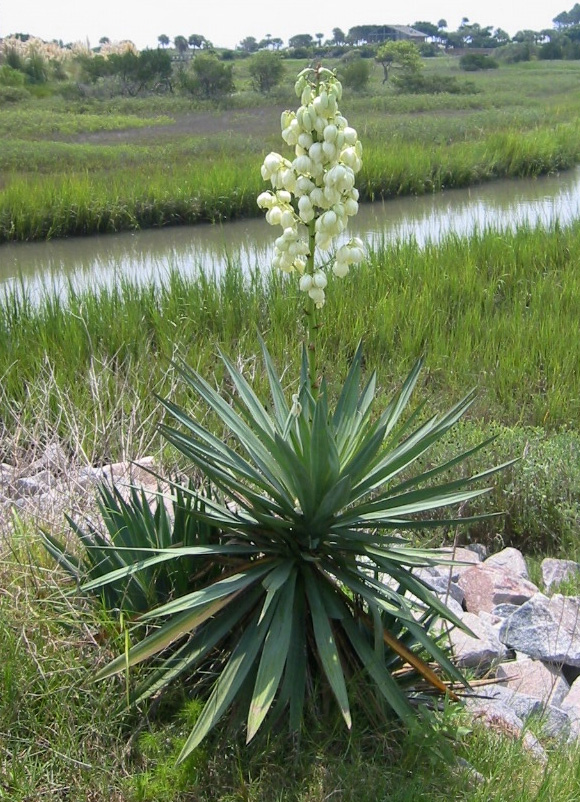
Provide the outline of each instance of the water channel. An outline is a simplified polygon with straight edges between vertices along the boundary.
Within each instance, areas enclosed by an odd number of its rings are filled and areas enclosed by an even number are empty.
[[[70,284],[76,288],[114,284],[123,277],[131,281],[162,282],[170,269],[193,275],[200,271],[219,272],[228,259],[245,270],[252,268],[269,269],[274,239],[279,234],[261,218],[216,225],[177,227],[45,242],[0,245],[0,291],[23,288],[32,298],[47,290],[60,292]],[[419,244],[440,239],[451,232],[462,235],[487,229],[505,230],[524,223],[550,225],[556,222],[565,225],[580,217],[580,168],[559,175],[535,179],[500,181],[462,190],[454,190],[422,197],[402,198],[381,203],[363,205],[349,227],[349,236],[360,236],[371,244],[386,241],[414,238]]]

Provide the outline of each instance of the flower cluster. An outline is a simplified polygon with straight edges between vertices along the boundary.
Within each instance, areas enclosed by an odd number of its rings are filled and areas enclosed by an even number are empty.
[[[357,213],[359,193],[355,187],[355,175],[362,167],[362,147],[355,130],[340,113],[338,106],[343,88],[332,72],[320,67],[315,70],[307,69],[299,74],[295,89],[302,104],[296,112],[285,111],[281,117],[282,137],[287,144],[294,148],[295,158],[291,161],[276,153],[267,154],[261,169],[262,177],[271,182],[272,190],[261,193],[257,199],[258,205],[266,210],[266,219],[272,225],[280,225],[284,232],[275,241],[274,267],[290,272],[296,271],[301,275],[300,289],[308,294],[318,308],[324,304],[327,279],[323,270],[314,268],[314,253],[316,248],[326,252],[332,249],[335,238],[344,232],[348,219]],[[338,249],[332,269],[336,276],[345,277],[350,265],[361,262],[364,256],[361,239],[355,238]]]

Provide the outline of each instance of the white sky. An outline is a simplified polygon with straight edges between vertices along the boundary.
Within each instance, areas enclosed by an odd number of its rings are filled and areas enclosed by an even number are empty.
[[[16,32],[31,34],[47,40],[55,39],[69,42],[89,39],[90,46],[96,46],[103,35],[114,41],[129,38],[140,48],[157,46],[157,38],[161,33],[168,36],[202,34],[216,46],[234,48],[245,36],[253,36],[260,41],[267,34],[282,38],[286,44],[290,36],[301,33],[323,33],[325,38],[330,38],[333,27],[340,27],[345,33],[353,26],[365,24],[410,24],[421,19],[435,23],[444,18],[450,30],[456,30],[463,16],[483,26],[501,27],[511,35],[522,29],[539,30],[552,27],[552,19],[562,11],[571,9],[576,0],[440,0],[436,3],[425,0],[407,0],[395,3],[382,3],[375,0],[336,0],[332,3],[312,0],[296,0],[292,3],[277,0],[156,0],[42,0],[0,0],[0,38]]]

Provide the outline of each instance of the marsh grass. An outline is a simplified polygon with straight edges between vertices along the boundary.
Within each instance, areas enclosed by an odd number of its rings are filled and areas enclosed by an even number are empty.
[[[370,253],[368,262],[330,294],[324,315],[333,325],[321,328],[321,352],[333,355],[325,368],[332,388],[344,376],[358,339],[364,340],[367,363],[377,366],[383,392],[388,393],[419,355],[427,357],[424,386],[435,403],[448,404],[473,385],[480,388],[474,416],[486,420],[496,419],[507,425],[574,426],[580,414],[580,352],[575,332],[580,314],[580,290],[577,266],[580,261],[580,225],[564,229],[522,228],[515,233],[488,231],[465,238],[451,236],[422,248],[411,242],[383,246]],[[263,332],[270,350],[281,369],[296,375],[300,337],[301,300],[293,282],[280,273],[243,275],[233,263],[218,277],[201,274],[187,278],[173,271],[162,285],[139,286],[124,280],[118,287],[71,291],[66,299],[49,292],[36,304],[17,288],[7,292],[0,306],[0,371],[4,411],[9,401],[26,418],[35,398],[46,397],[47,374],[84,420],[92,407],[90,370],[96,371],[103,386],[104,419],[109,405],[122,404],[128,389],[146,418],[152,411],[151,389],[163,393],[171,358],[178,352],[206,375],[214,375],[214,354],[218,345],[235,358],[250,359],[258,352],[257,331]],[[64,429],[58,418],[60,403],[54,398],[54,425]],[[294,333],[294,347],[288,346],[288,333]],[[115,452],[113,432],[109,448]]]
[[[280,89],[267,99],[248,91],[245,65],[235,65],[242,70],[238,92],[221,110],[175,97],[138,98],[65,103],[62,98],[36,99],[0,113],[0,242],[39,239],[256,216],[255,197],[263,187],[258,167],[267,150],[280,147],[276,114],[265,127],[258,111],[266,106],[282,108],[295,106],[290,89]],[[452,187],[463,187],[491,179],[539,175],[569,168],[580,160],[578,65],[536,63],[499,69],[496,75],[475,75],[476,95],[398,95],[382,85],[376,64],[368,91],[360,95],[346,91],[344,104],[366,147],[360,189],[363,200],[433,192]],[[222,121],[216,130],[213,121],[210,134],[195,134],[195,111]],[[456,63],[434,58],[425,69],[456,76]],[[190,113],[191,132],[179,126],[169,132],[168,124]],[[147,127],[144,137],[134,142],[130,129]],[[87,141],[88,135],[100,134],[101,139]],[[287,71],[302,65],[289,63]],[[106,132],[117,132],[113,140]]]

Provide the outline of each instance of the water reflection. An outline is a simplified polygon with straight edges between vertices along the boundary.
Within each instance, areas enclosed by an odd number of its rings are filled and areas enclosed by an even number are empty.
[[[252,268],[269,269],[275,232],[263,219],[222,224],[172,228],[38,243],[0,245],[0,288],[5,289],[21,287],[33,297],[49,288],[60,291],[70,285],[78,289],[95,284],[112,286],[122,278],[132,281],[162,281],[171,268],[194,276],[198,271],[211,272],[220,271],[228,259],[246,270]],[[457,190],[416,198],[406,198],[363,206],[349,228],[349,236],[356,235],[371,243],[413,238],[421,245],[438,240],[451,232],[461,235],[487,228],[504,230],[525,223],[550,225],[557,221],[564,225],[580,217],[580,168],[557,176],[525,180],[496,182],[465,190]]]

